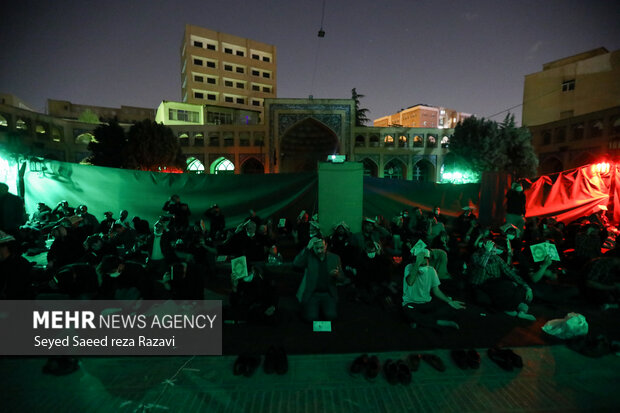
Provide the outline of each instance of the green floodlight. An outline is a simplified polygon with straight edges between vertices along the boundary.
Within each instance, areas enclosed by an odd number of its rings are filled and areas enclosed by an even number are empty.
[[[461,184],[470,183],[475,183],[479,182],[480,178],[478,174],[472,171],[462,171],[457,170],[453,171],[448,171],[442,172],[441,177],[441,183]]]

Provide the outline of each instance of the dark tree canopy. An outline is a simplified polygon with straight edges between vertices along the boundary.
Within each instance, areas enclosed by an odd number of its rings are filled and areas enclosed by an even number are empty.
[[[115,120],[96,128],[94,132],[95,140],[89,144],[88,149],[93,153],[89,160],[93,165],[122,168],[156,171],[185,170],[185,159],[180,146],[172,130],[168,127],[147,119],[133,125],[127,133],[122,128]]]
[[[103,124],[97,127],[94,131],[94,136],[95,140],[90,142],[87,148],[93,153],[89,160],[93,165],[110,167],[123,168],[123,162],[122,155],[126,142],[125,132],[118,122],[113,121],[108,124]]]
[[[355,126],[363,126],[371,120],[366,116],[369,110],[365,108],[360,108],[360,99],[366,96],[356,93],[356,88],[352,88],[352,98],[355,103]]]
[[[487,119],[471,117],[458,124],[450,141],[450,151],[454,154],[456,163],[469,166],[475,172],[491,171],[503,171],[512,174],[514,178],[518,178],[535,175],[538,164],[538,161],[531,143],[531,136],[527,128],[515,126],[513,115],[507,115],[501,124]]]
[[[181,148],[172,130],[168,127],[159,123],[146,119],[141,122],[134,124],[130,129],[127,135],[127,144],[124,151],[124,163],[126,168],[135,169],[156,171],[171,168],[184,169],[185,163]]]

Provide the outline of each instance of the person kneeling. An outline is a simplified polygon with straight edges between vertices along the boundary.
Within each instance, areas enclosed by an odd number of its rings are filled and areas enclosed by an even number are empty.
[[[415,262],[408,264],[405,268],[403,283],[403,310],[412,327],[422,326],[427,327],[443,326],[459,328],[458,324],[452,320],[446,320],[452,310],[465,309],[465,304],[446,296],[439,288],[440,282],[436,270],[430,264],[430,251],[425,249],[416,254]],[[432,300],[431,291],[438,300]],[[442,303],[448,303],[447,307]]]

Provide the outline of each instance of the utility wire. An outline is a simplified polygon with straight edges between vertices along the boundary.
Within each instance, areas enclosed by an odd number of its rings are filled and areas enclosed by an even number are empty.
[[[318,68],[319,57],[320,51],[320,47],[321,39],[324,35],[323,27],[325,11],[325,0],[323,0],[322,6],[321,19],[320,27],[317,44],[316,51],[314,66],[312,77],[310,95],[313,96],[314,94],[314,90],[316,75]]]
[[[506,112],[524,105],[526,103],[543,98],[544,97],[560,91],[559,89],[555,88],[551,91],[529,99],[528,100],[521,103],[513,106],[494,114],[487,117],[487,119],[490,119],[495,117]]]

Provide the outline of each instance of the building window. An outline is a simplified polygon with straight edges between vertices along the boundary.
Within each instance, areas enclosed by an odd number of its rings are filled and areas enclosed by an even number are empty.
[[[406,147],[407,141],[407,136],[403,135],[400,135],[399,137],[398,146],[401,147]]]
[[[222,157],[215,161],[212,167],[212,173],[217,174],[230,174],[234,173],[234,169],[235,169],[234,165],[231,161],[227,159]]]
[[[25,131],[28,130],[28,126],[27,122],[22,119],[18,119],[16,123],[16,129]]]
[[[233,50],[230,48],[224,48],[224,53],[229,54],[233,54]]]
[[[583,138],[584,136],[584,128],[583,124],[577,124],[572,126],[572,136],[573,140],[578,140]]]
[[[239,73],[243,74],[244,72],[244,68],[240,66],[236,67],[236,72]]]
[[[355,147],[365,147],[365,140],[364,136],[360,135],[357,135],[355,139]]]
[[[212,61],[207,61],[206,64],[207,67],[212,68],[216,68],[216,62]]]
[[[194,75],[194,81],[197,82],[203,83],[204,81],[204,77],[202,76]]]
[[[444,148],[448,148],[449,146],[449,142],[450,140],[448,136],[443,136],[441,140],[441,147]]]
[[[236,103],[239,104],[245,104],[245,99],[243,98],[236,98]]]
[[[199,112],[189,111],[185,110],[169,109],[169,120],[173,120],[182,121],[193,123],[199,123]]]
[[[212,100],[213,101],[217,100],[217,96],[214,94],[208,94],[207,97],[208,100]]]
[[[432,135],[428,135],[427,138],[427,147],[431,147],[435,148],[437,145],[437,138]]]
[[[602,136],[603,134],[603,124],[601,120],[596,120],[598,121],[593,121],[591,125],[590,134],[592,138],[596,138]]]
[[[239,145],[239,146],[243,146],[245,147],[250,146],[250,140],[247,138],[240,138]]]
[[[225,96],[224,101],[229,103],[233,103],[234,99],[233,101],[233,97],[229,96]]]
[[[224,86],[229,87],[233,87],[233,81],[229,80],[225,80],[224,82]]]
[[[557,128],[555,131],[555,142],[557,143],[561,143],[565,141],[566,139],[566,130],[563,126],[562,128]]]
[[[236,87],[240,89],[244,89],[245,87],[244,83],[240,82],[237,82],[236,85]]]
[[[201,92],[194,92],[194,97],[197,99],[204,99],[204,94]]]
[[[371,147],[378,147],[379,145],[379,137],[375,135],[371,135],[369,139],[369,143]]]
[[[234,146],[234,138],[230,136],[226,137],[224,137],[224,146],[231,147],[229,146]]]
[[[263,72],[262,76],[265,78],[270,78],[270,73],[268,72]]]
[[[260,60],[260,56],[257,54],[253,54],[252,53],[251,58],[256,60]]]
[[[8,123],[7,118],[0,114],[0,127],[6,128],[8,127]]]
[[[252,90],[255,91],[260,91],[260,86],[256,85],[252,85]]]
[[[203,47],[203,43],[198,41],[194,41],[193,44],[196,47],[202,48]]]
[[[262,90],[263,88],[263,92],[268,93],[272,92],[271,91],[271,88],[269,87],[263,87]]]
[[[252,100],[252,105],[255,106],[260,106],[260,101],[256,100]]]
[[[197,158],[193,157],[189,157],[187,160],[187,171],[188,171],[199,174],[204,173],[205,169],[204,165]]]
[[[262,60],[265,62],[270,62],[270,58],[266,56],[263,56]]]
[[[180,146],[185,147],[189,146],[189,137],[188,133],[184,132],[179,135],[179,140]]]
[[[216,50],[216,45],[212,44],[207,44],[206,48],[209,50]]]
[[[422,147],[424,146],[423,137],[418,135],[417,135],[413,137],[413,147]]]
[[[204,136],[202,132],[199,132],[194,135],[194,146],[204,146]]]
[[[233,67],[234,66],[227,64],[224,65],[224,70],[227,71],[233,71]]]
[[[254,76],[260,76],[260,72],[257,70],[252,70],[251,73]]]
[[[545,145],[549,145],[551,142],[551,132],[548,130],[546,130],[542,132],[542,144]]]
[[[232,124],[232,115],[228,113],[211,112],[207,112],[207,123],[214,124]]]
[[[394,146],[394,138],[390,135],[386,135],[384,138],[385,147],[386,146]]]
[[[236,53],[237,56],[241,56],[242,58],[244,56],[244,52],[239,50],[237,50]]]
[[[219,147],[220,145],[220,140],[219,136],[210,136],[209,139],[209,146],[212,147]]]
[[[203,61],[200,59],[198,59],[194,58],[193,61],[194,65],[201,66],[203,66]]]
[[[573,79],[571,80],[569,80],[562,83],[562,91],[565,92],[571,91],[575,89],[575,80]]]
[[[212,84],[216,84],[216,78],[207,77],[207,83]]]

